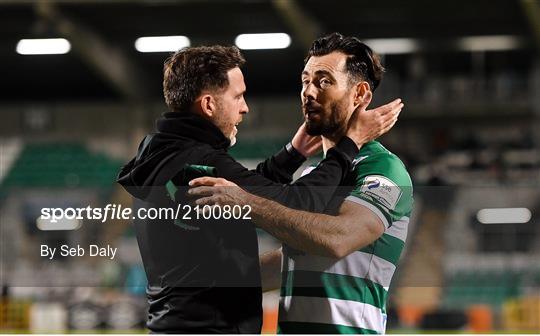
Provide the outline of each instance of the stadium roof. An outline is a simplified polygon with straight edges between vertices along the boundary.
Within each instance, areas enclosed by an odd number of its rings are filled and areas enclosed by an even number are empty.
[[[168,53],[139,53],[134,46],[135,39],[142,36],[179,35],[188,36],[192,45],[215,44],[233,44],[237,35],[245,33],[288,33],[293,41],[288,48],[268,50],[244,50],[248,63],[245,71],[250,94],[271,94],[296,93],[304,54],[310,42],[319,35],[335,31],[365,39],[403,39],[399,40],[382,40],[395,48],[403,41],[414,41],[415,50],[388,52],[387,61],[392,60],[396,72],[407,65],[403,60],[409,52],[422,53],[427,59],[446,54],[470,52],[461,38],[475,36],[492,36],[511,39],[507,52],[533,59],[533,51],[540,43],[540,32],[533,27],[540,27],[540,3],[529,0],[430,1],[426,0],[406,1],[395,0],[377,1],[274,0],[210,1],[179,0],[175,1],[100,1],[96,0],[46,1],[0,0],[0,71],[2,75],[0,101],[5,102],[26,101],[156,99],[161,96],[161,79],[162,65]],[[16,52],[16,45],[20,39],[62,37],[70,41],[71,49],[66,55],[21,55]]]

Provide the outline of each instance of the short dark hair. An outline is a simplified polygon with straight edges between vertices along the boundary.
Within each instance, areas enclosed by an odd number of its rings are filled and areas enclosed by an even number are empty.
[[[331,53],[335,51],[341,52],[349,56],[346,62],[346,69],[352,81],[364,80],[368,82],[372,91],[377,88],[383,76],[384,68],[381,63],[380,58],[371,48],[362,42],[358,38],[350,36],[344,36],[338,33],[333,33],[318,39],[313,42],[304,61],[304,66],[312,56],[323,56]]]
[[[170,111],[176,112],[187,111],[191,106],[197,97],[205,90],[217,90],[224,89],[229,85],[227,72],[236,67],[241,67],[246,61],[236,46],[212,46],[190,47],[182,49],[176,52],[167,59],[164,64],[164,70],[163,89],[165,101]]]

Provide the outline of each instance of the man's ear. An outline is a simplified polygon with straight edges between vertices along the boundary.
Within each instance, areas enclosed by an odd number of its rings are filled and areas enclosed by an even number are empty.
[[[210,118],[212,118],[214,113],[216,112],[217,104],[215,99],[212,95],[208,94],[202,94],[199,99],[198,102],[198,106],[203,116]]]
[[[354,101],[355,108],[359,107],[357,106],[362,106],[367,107],[370,103],[372,99],[372,91],[371,91],[369,83],[365,81],[360,81],[356,86]]]

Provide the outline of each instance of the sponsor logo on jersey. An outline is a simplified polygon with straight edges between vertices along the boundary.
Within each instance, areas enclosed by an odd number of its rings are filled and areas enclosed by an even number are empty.
[[[361,192],[367,195],[372,197],[381,203],[382,205],[391,210],[395,210],[396,207],[402,194],[401,188],[394,183],[394,182],[383,176],[372,175],[366,177],[363,184],[361,188]]]
[[[374,189],[380,187],[380,181],[377,179],[374,180],[369,182],[367,185],[368,190]]]

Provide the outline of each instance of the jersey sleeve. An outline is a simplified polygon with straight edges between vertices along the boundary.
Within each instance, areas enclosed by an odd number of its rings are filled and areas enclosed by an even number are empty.
[[[403,216],[410,216],[413,205],[413,191],[411,179],[404,165],[398,157],[389,153],[380,153],[370,156],[359,162],[354,169],[355,176],[355,182],[354,187],[346,199],[366,207],[373,211],[381,220],[387,229],[391,226],[393,222],[400,220]]]

